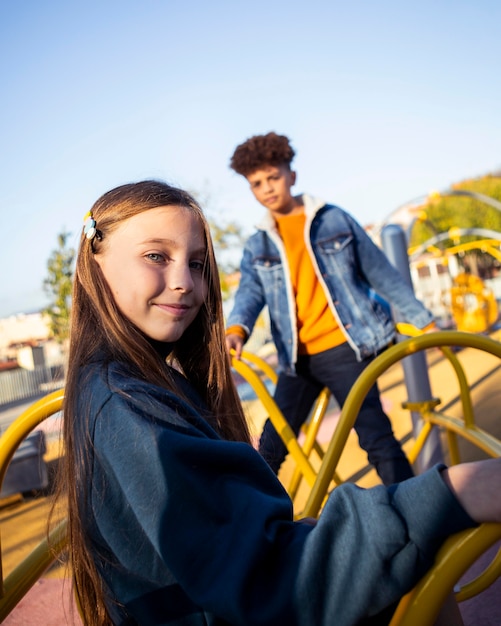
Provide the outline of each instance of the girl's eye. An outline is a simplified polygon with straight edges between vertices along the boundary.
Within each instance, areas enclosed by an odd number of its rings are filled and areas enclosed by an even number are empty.
[[[190,264],[190,268],[196,271],[203,271],[204,265],[205,264],[201,261],[191,261]]]
[[[155,263],[160,263],[164,261],[164,256],[158,253],[150,253],[146,255],[147,259]]]

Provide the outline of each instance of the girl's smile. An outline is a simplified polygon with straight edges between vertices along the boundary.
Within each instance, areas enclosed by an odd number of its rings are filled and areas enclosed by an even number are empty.
[[[188,209],[178,206],[164,206],[145,211],[124,221],[108,236],[102,251],[95,257],[113,294],[116,303],[122,313],[150,338],[160,341],[174,342],[179,339],[196,317],[206,297],[207,287],[204,272],[206,246],[203,228],[195,215]]]

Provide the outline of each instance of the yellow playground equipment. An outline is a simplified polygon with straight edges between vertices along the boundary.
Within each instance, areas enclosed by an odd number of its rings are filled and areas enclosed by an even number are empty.
[[[477,276],[464,272],[462,272],[455,277],[450,291],[451,297],[451,310],[452,316],[456,324],[457,330],[471,332],[485,332],[498,320],[498,305],[494,294],[491,289],[487,288],[482,279]]]
[[[66,543],[66,520],[62,520],[53,530],[48,538],[44,540],[5,577],[3,571],[1,545],[0,546],[0,624],[55,560],[62,551]],[[1,486],[9,464],[16,450],[27,435],[43,421],[61,410],[65,390],[58,390],[44,397],[33,404],[25,411],[9,426],[0,439],[0,486]]]
[[[342,410],[340,419],[325,452],[315,438],[326,409],[328,392],[324,390],[306,432],[307,445],[301,447],[273,401],[268,390],[254,371],[252,375],[235,358],[232,363],[254,388],[256,393],[268,410],[271,419],[296,463],[296,472],[301,473],[306,465],[303,476],[311,487],[306,504],[298,516],[317,517],[328,494],[341,481],[337,473],[338,464],[364,397],[380,376],[393,365],[411,354],[432,348],[440,348],[450,364],[459,386],[462,418],[453,417],[437,410],[441,400],[435,398],[422,403],[405,403],[405,408],[420,414],[423,424],[408,455],[412,463],[417,459],[433,428],[439,428],[445,433],[451,465],[459,462],[458,436],[464,438],[491,457],[501,456],[501,441],[478,426],[475,421],[471,392],[463,367],[451,347],[470,347],[493,355],[501,360],[501,343],[488,337],[457,331],[442,331],[409,338],[389,348],[375,359],[360,376],[351,391]],[[479,528],[455,535],[446,542],[437,556],[435,565],[410,594],[402,599],[390,626],[422,626],[431,625],[457,582],[480,555],[501,538],[501,524],[483,524]],[[460,589],[455,588],[455,599],[462,601],[477,595],[501,575],[501,549],[488,568],[477,578]],[[307,462],[309,455],[314,449],[321,456],[322,462],[318,472],[312,477],[313,465]],[[268,375],[266,363],[253,356],[252,363],[259,366],[261,375]],[[402,333],[413,334],[412,328],[402,324],[399,329]]]
[[[328,446],[324,450],[317,440],[319,426],[326,412],[329,396],[325,390],[321,393],[301,445],[275,404],[263,380],[267,377],[276,382],[276,373],[268,364],[254,355],[245,353],[242,360],[233,359],[233,366],[253,387],[296,462],[296,472],[287,488],[293,497],[299,480],[304,479],[308,487],[308,497],[300,516],[317,517],[329,492],[342,481],[336,473],[340,458],[364,397],[379,376],[398,361],[416,352],[438,347],[450,363],[451,369],[459,384],[463,418],[454,417],[436,410],[441,401],[437,399],[405,407],[421,414],[423,425],[409,453],[410,461],[415,460],[432,429],[437,427],[445,432],[451,463],[459,462],[458,437],[465,438],[490,456],[501,456],[501,442],[476,424],[468,381],[460,361],[451,347],[473,348],[501,358],[501,343],[488,337],[457,331],[443,331],[409,338],[391,347],[375,359],[360,376],[350,392]],[[454,586],[476,559],[501,538],[501,524],[483,524],[476,528],[450,537],[442,547],[431,570],[409,594],[402,599],[392,620],[391,626],[425,626],[433,623],[441,607],[454,589],[456,599],[460,602],[481,592],[501,575],[501,550],[481,575],[458,590]],[[0,611],[0,622],[9,614],[65,547],[66,543],[66,523],[64,519],[48,539],[43,541],[5,577],[1,576]],[[62,389],[38,401],[26,411],[9,427],[0,440],[0,486],[9,462],[24,437],[43,420],[61,410],[64,393]],[[319,463],[312,463],[312,453],[318,454]]]

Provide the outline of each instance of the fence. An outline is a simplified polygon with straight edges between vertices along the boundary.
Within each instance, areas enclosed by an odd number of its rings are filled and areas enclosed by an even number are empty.
[[[0,373],[0,409],[12,403],[35,398],[64,386],[64,369],[62,365],[54,366],[42,366],[36,367],[32,370],[18,369]]]

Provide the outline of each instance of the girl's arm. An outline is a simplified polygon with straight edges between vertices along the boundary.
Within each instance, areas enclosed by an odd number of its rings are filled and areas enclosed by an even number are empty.
[[[182,406],[157,405],[151,391],[146,394],[131,390],[129,402],[115,396],[104,407],[96,423],[95,444],[96,466],[93,484],[105,486],[93,496],[93,512],[102,537],[122,565],[138,576],[158,577],[156,584],[173,577],[194,604],[232,624],[329,624],[335,615],[337,625],[352,624],[365,615],[374,614],[401,597],[430,566],[436,550],[450,533],[473,525],[436,470],[390,489],[380,487],[366,491],[349,484],[334,489],[316,526],[293,521],[291,501],[261,456],[250,445],[220,441],[202,419],[182,412]]]
[[[443,471],[443,477],[446,483],[464,508],[473,519],[478,522],[501,522],[501,457],[485,461],[460,464],[449,468]]]

